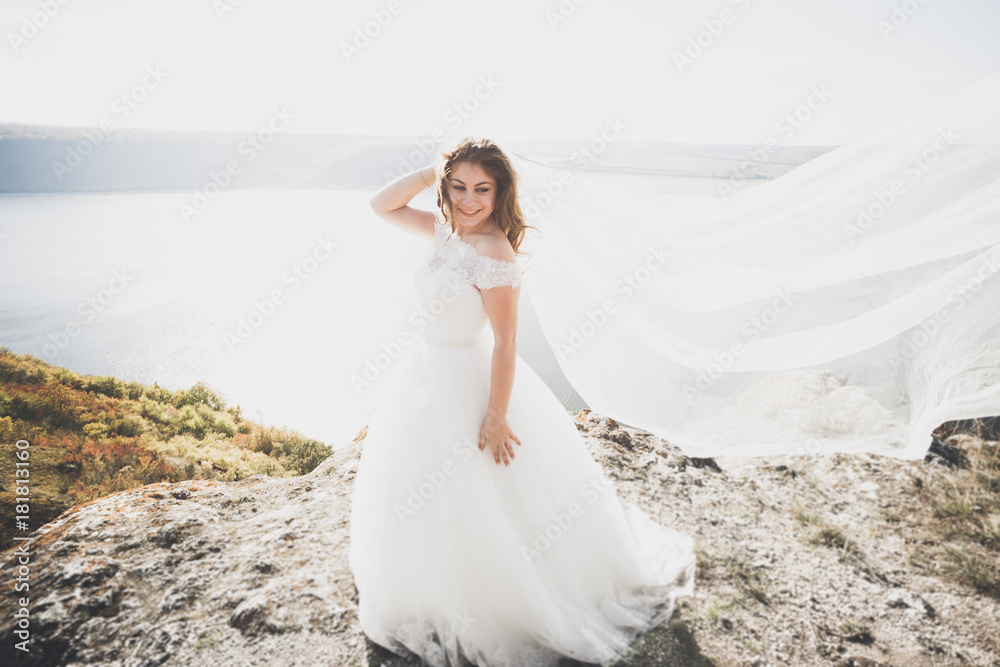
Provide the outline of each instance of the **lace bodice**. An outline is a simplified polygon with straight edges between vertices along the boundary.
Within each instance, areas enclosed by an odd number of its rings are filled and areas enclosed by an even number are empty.
[[[456,268],[475,288],[484,289],[508,285],[514,288],[520,284],[521,270],[519,264],[478,254],[474,246],[461,240],[458,235],[452,232],[448,223],[437,212],[435,223],[435,234],[428,262],[432,269],[445,268]]]
[[[483,333],[488,322],[480,290],[506,286],[517,287],[521,281],[520,263],[479,255],[474,246],[461,240],[438,213],[435,223],[435,234],[430,249],[419,265],[415,275],[415,283],[422,311],[422,316],[427,325],[426,336],[431,341],[454,347],[463,347],[473,344]]]

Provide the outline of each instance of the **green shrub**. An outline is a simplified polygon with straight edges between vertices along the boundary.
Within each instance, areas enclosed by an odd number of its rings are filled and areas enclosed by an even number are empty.
[[[152,399],[147,395],[143,395],[139,400],[139,406],[140,414],[145,418],[158,423],[162,423],[166,422],[166,418],[164,408],[162,404]]]
[[[255,438],[253,439],[251,447],[253,451],[261,452],[269,457],[274,449],[274,443],[272,435],[272,429],[266,427],[262,427],[254,432]]]
[[[222,414],[214,421],[214,430],[223,434],[230,438],[235,436],[237,432],[237,427],[231,418],[227,414]]]
[[[40,416],[53,429],[74,429],[79,427],[79,421],[74,408],[76,404],[76,396],[72,390],[59,382],[53,382],[46,385],[38,391],[38,396]]]
[[[35,359],[29,355],[20,358],[15,355],[0,355],[0,382],[8,382],[14,384],[42,385],[48,381],[49,375],[44,369],[37,367],[33,368],[28,364]]]
[[[93,422],[84,425],[82,430],[88,438],[100,440],[106,437],[108,433],[108,426],[101,422]]]
[[[120,419],[114,419],[109,424],[109,430],[119,435],[126,437],[135,437],[140,435],[147,429],[148,425],[142,417],[137,415],[128,415]]]
[[[217,412],[210,407],[204,404],[198,404],[193,406],[199,416],[208,424],[214,424],[217,417]]]
[[[10,398],[5,410],[9,416],[29,422],[41,422],[44,418],[47,412],[41,399],[33,394],[18,393],[14,393]]]
[[[180,410],[177,420],[176,425],[180,433],[190,432],[200,440],[204,437],[206,429],[206,425],[193,406],[187,405]]]
[[[280,448],[286,457],[282,463],[285,468],[293,469],[302,474],[307,474],[333,453],[333,449],[319,441],[304,438],[296,435],[282,442]]]
[[[15,430],[13,422],[10,417],[4,416],[0,416],[0,443],[6,443],[15,440],[14,436]]]
[[[113,377],[107,376],[96,376],[90,382],[87,387],[87,391],[97,393],[114,398],[127,398],[127,386],[121,381]]]
[[[173,392],[161,387],[155,382],[153,386],[145,389],[144,397],[146,397],[150,400],[163,404],[173,403],[174,396]]]
[[[83,379],[75,373],[65,368],[59,368],[54,372],[53,377],[61,383],[72,389],[81,389],[84,383]]]
[[[145,390],[145,386],[137,381],[132,381],[125,384],[126,397],[131,400],[138,400],[143,394]]]
[[[203,405],[217,411],[223,411],[226,407],[226,403],[223,396],[216,392],[203,382],[198,382],[188,390],[180,390],[175,396],[174,405],[179,408],[189,405]]]

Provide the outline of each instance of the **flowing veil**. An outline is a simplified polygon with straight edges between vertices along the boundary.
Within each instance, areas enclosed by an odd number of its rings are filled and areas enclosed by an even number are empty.
[[[545,335],[569,381],[594,411],[661,436],[692,456],[735,457],[810,453],[870,452],[908,459],[923,458],[931,443],[931,431],[943,421],[1000,414],[1000,280],[993,275],[1000,267],[1000,79],[996,74],[942,104],[875,137],[830,151],[769,182],[744,188],[734,181],[727,197],[670,194],[656,176],[559,170],[508,150],[518,174],[522,208],[532,225],[521,248],[531,253],[524,284]]]
[[[748,461],[745,457],[865,451],[906,459],[921,459],[930,447],[932,432],[942,421],[1000,415],[1000,280],[994,275],[1000,268],[1000,73],[875,137],[829,151],[773,180],[752,185],[733,179],[726,197],[675,193],[665,178],[639,174],[560,169],[503,146],[517,171],[521,207],[531,225],[520,248],[528,254],[522,285],[544,335],[568,381],[594,411],[661,436],[690,456],[713,457],[724,467]],[[338,408],[361,425],[378,403],[378,387],[407,343],[399,321],[375,315],[352,322],[373,342],[369,350],[340,352],[328,365],[345,383],[368,373],[363,392],[339,389]],[[409,264],[379,256],[398,290],[370,295],[349,284],[329,301],[338,311],[363,313],[375,302],[405,313],[407,334],[434,315],[414,310]]]

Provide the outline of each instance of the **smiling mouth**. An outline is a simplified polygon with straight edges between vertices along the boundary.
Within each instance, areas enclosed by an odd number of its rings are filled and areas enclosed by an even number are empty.
[[[461,213],[467,216],[473,216],[477,213],[480,211],[478,210],[472,212],[468,212],[464,210],[460,209],[458,209],[460,213]]]

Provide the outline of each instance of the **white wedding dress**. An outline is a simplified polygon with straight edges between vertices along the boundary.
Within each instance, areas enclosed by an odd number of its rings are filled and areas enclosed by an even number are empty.
[[[352,504],[350,562],[359,596],[360,625],[372,641],[403,654],[405,648],[436,666],[461,664],[459,654],[478,666],[556,665],[562,656],[606,664],[626,650],[636,637],[670,618],[676,597],[693,593],[695,562],[693,538],[659,524],[616,495],[613,485],[589,453],[569,414],[532,369],[518,356],[508,415],[510,426],[521,441],[509,466],[495,463],[489,448],[478,450],[478,433],[486,413],[490,387],[493,337],[479,289],[516,287],[522,279],[518,264],[479,255],[438,216],[432,246],[415,273],[415,284],[427,324],[390,370],[368,428],[356,477]]]
[[[749,147],[745,164],[723,158],[733,177],[700,179],[701,162],[667,160],[658,172],[633,171],[661,153],[655,146],[627,145],[619,162],[579,165],[576,158],[555,159],[500,142],[517,172],[519,204],[531,226],[520,249],[528,253],[522,303],[530,309],[567,382],[592,411],[659,436],[692,457],[712,457],[722,469],[736,468],[763,456],[771,464],[805,455],[858,452],[921,461],[933,442],[932,433],[943,422],[1000,414],[1000,105],[1000,74],[995,74],[951,98],[866,139],[831,150],[773,179],[753,178],[764,148]],[[355,433],[367,423],[372,401],[358,359],[388,359],[385,318],[357,317],[350,323],[357,339],[374,341],[369,350],[335,349],[321,364],[336,394],[337,416],[351,423],[344,433]],[[323,296],[342,313],[376,303],[402,313],[413,302],[409,284],[402,278],[395,290],[381,290],[348,280]],[[462,289],[456,307],[428,327],[432,335],[471,341],[483,317],[474,290]],[[435,379],[451,375],[440,364],[458,364],[475,353],[485,378],[486,355],[471,350],[444,352],[430,346],[422,385],[436,400]],[[383,275],[396,269],[400,251],[371,253],[369,269]],[[520,394],[543,393],[527,367],[519,363]],[[471,404],[472,396],[457,392],[455,405]],[[422,400],[414,381],[407,399]],[[423,293],[435,291],[424,275]]]

